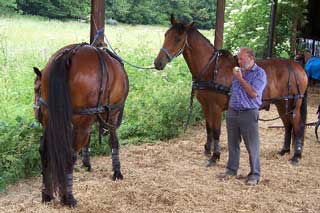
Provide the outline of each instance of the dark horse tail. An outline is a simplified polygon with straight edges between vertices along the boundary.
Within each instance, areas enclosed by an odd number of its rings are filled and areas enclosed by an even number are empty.
[[[62,190],[66,189],[67,183],[67,170],[71,168],[73,163],[72,154],[72,125],[71,121],[72,117],[72,106],[69,92],[68,79],[69,74],[67,64],[69,57],[65,51],[53,61],[50,67],[50,71],[48,91],[48,109],[49,113],[48,118],[48,123],[46,128],[47,142],[46,147],[48,155],[47,156],[47,160],[52,180],[54,191],[60,190],[60,192],[64,193]]]
[[[306,126],[305,123],[306,125],[307,115],[307,102],[308,96],[307,98],[308,94],[308,86],[304,94],[304,97],[303,97],[300,111],[301,115],[301,123],[304,124],[303,130],[302,134],[303,133],[302,137],[304,138],[304,135]]]

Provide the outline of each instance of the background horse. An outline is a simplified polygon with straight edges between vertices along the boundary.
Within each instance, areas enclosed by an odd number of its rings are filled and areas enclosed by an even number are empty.
[[[295,57],[295,61],[305,68],[305,70],[307,73],[309,80],[309,86],[315,86],[316,84],[320,84],[320,58],[318,57],[313,56],[310,51],[306,50],[303,51],[298,53]]]
[[[124,104],[127,97],[129,88],[127,75],[121,62],[116,58],[103,50],[84,44],[74,44],[62,48],[52,56],[41,73],[36,67],[34,70],[37,75],[35,82],[35,112],[36,116],[42,124],[44,129],[40,145],[40,152],[42,164],[43,185],[42,194],[42,202],[48,202],[52,200],[54,192],[58,192],[63,204],[75,207],[76,203],[72,193],[73,167],[77,157],[77,153],[84,147],[88,146],[90,139],[91,126],[95,121],[99,121],[100,126],[108,130],[110,135],[109,142],[112,149],[112,164],[114,173],[113,178],[114,180],[123,178],[120,170],[119,149],[119,145],[116,130],[120,125],[124,108]]]
[[[213,166],[220,157],[220,148],[219,141],[221,129],[221,124],[222,112],[227,109],[229,97],[228,95],[232,79],[232,69],[237,65],[237,61],[228,51],[215,49],[209,41],[197,30],[193,27],[193,23],[189,24],[180,23],[171,15],[171,27],[165,34],[165,39],[162,47],[154,63],[156,68],[160,70],[164,69],[167,63],[182,53],[192,75],[193,84],[192,88],[193,92],[200,103],[205,117],[206,123],[207,141],[205,145],[205,153],[211,155],[211,144],[213,144],[213,152],[208,164]],[[267,85],[263,93],[263,100],[262,109],[269,109],[271,103],[275,104],[283,122],[285,129],[285,138],[283,147],[279,152],[280,156],[290,152],[291,136],[293,132],[294,150],[294,156],[291,158],[292,162],[297,163],[301,157],[304,135],[307,105],[307,100],[306,96],[308,80],[306,73],[300,65],[292,61],[284,59],[270,59],[257,61],[257,64],[265,70],[267,75]]]

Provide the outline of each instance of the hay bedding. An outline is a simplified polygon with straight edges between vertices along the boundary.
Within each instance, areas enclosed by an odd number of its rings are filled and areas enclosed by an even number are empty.
[[[136,146],[128,146],[121,149],[122,171],[126,178],[122,181],[112,182],[111,177],[111,161],[109,157],[97,157],[92,159],[94,171],[89,174],[78,166],[74,175],[74,193],[79,202],[75,210],[61,206],[57,200],[47,205],[41,204],[40,189],[41,177],[23,181],[9,188],[6,193],[0,195],[0,212],[253,212],[320,212],[320,143],[316,143],[314,132],[314,128],[308,128],[306,134],[306,142],[304,148],[303,158],[299,166],[292,166],[288,161],[291,155],[280,157],[275,153],[282,147],[283,135],[283,129],[267,129],[268,125],[281,125],[281,120],[270,122],[260,123],[261,145],[261,159],[262,175],[260,184],[255,187],[246,186],[244,178],[249,171],[248,156],[242,143],[241,147],[240,178],[223,181],[217,179],[216,174],[223,172],[227,159],[226,131],[224,122],[221,138],[222,150],[222,159],[215,168],[205,168],[205,158],[203,154],[203,147],[206,137],[203,124],[191,127],[187,132],[178,138],[166,142]],[[316,104],[320,101],[319,95],[309,94],[308,121],[315,121]],[[277,114],[274,106],[269,112],[261,112],[261,118],[274,118]]]

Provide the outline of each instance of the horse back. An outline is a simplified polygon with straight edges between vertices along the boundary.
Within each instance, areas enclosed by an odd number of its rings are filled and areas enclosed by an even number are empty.
[[[270,59],[259,60],[255,63],[259,66],[265,70],[267,77],[267,84],[263,94],[263,98],[273,98],[278,97],[285,96],[289,94],[298,94],[298,93],[302,94],[306,91],[308,82],[308,78],[304,70],[301,65],[291,60],[278,58],[274,58]]]
[[[98,106],[97,105],[101,82],[102,84],[103,91],[101,95],[101,104],[107,104],[107,96],[110,96],[110,104],[115,104],[126,99],[129,89],[128,78],[123,66],[120,62],[101,49],[101,51],[107,68],[103,78],[102,76],[101,65],[97,51],[98,51],[95,47],[88,45],[83,45],[73,44],[64,47],[57,51],[50,59],[44,69],[42,81],[42,85],[49,85],[48,84],[48,80],[50,76],[50,72],[54,72],[50,68],[53,62],[65,52],[69,50],[67,64],[69,90],[73,109],[78,109]],[[42,92],[44,100],[47,100],[47,91],[46,86],[44,86]]]

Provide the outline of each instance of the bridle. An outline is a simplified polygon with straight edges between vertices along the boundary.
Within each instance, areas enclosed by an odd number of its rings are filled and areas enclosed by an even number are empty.
[[[188,40],[188,35],[186,32],[186,37],[185,37],[183,45],[178,52],[174,54],[170,54],[167,48],[162,47],[160,50],[160,51],[164,52],[168,59],[169,59],[169,63],[170,62],[175,58],[182,54],[186,46],[189,47]]]

